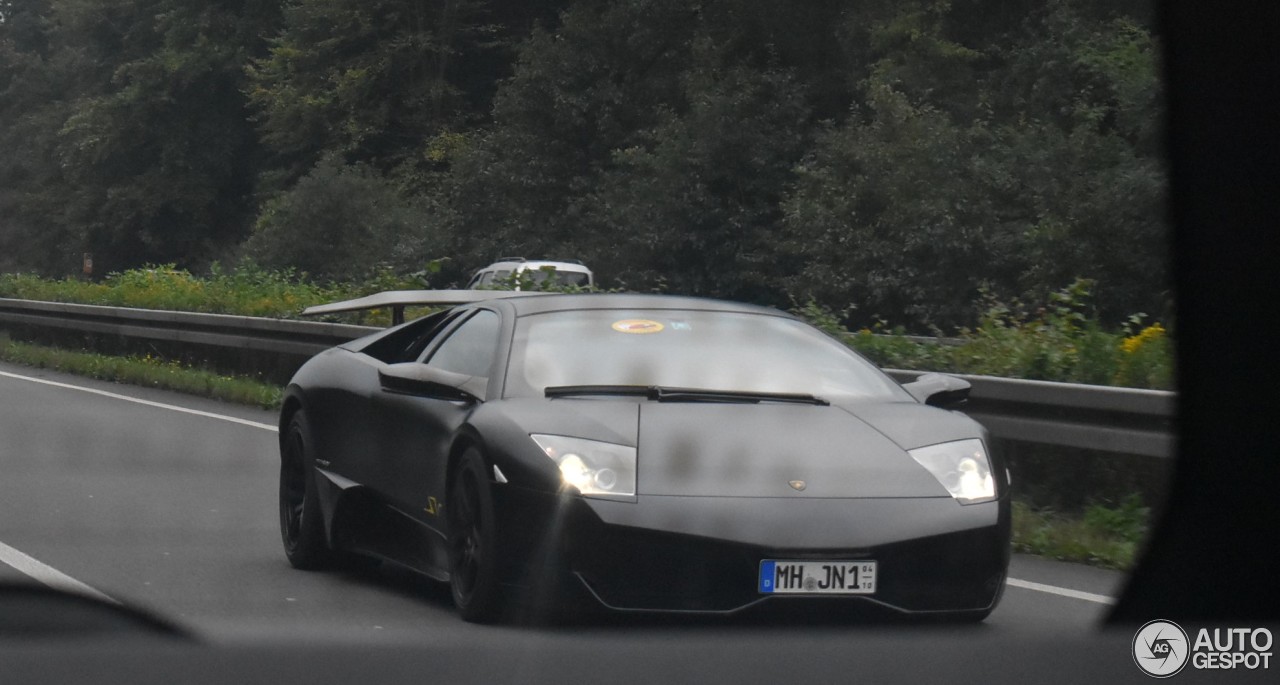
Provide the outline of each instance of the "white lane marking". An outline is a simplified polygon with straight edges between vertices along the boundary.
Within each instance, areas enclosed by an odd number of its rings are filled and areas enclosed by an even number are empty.
[[[1010,586],[1062,596],[1101,604],[1110,605],[1115,603],[1115,599],[1111,597],[1049,585],[1012,578],[1007,578],[1006,583]]]
[[[69,576],[39,561],[20,551],[0,542],[0,561],[51,588],[77,593],[108,602],[118,604],[117,600],[88,585]]]
[[[9,373],[0,371],[1,376],[75,390],[199,416],[232,422],[276,432],[279,428],[268,424],[146,400],[110,392]],[[1007,578],[1006,583],[1010,586],[1108,605],[1114,604],[1115,600],[1111,597],[1012,578]],[[21,553],[6,547],[0,542],[0,553],[7,549],[17,554]],[[93,593],[101,594],[85,585],[84,587]],[[50,568],[43,567],[55,574],[62,575]],[[40,566],[39,562],[21,555]],[[73,583],[79,583],[68,577],[63,576]],[[0,560],[9,561],[0,554]],[[12,563],[8,563],[16,568],[23,569]]]
[[[0,376],[74,390],[127,401],[148,406],[160,408],[208,418],[216,419],[276,432],[278,432],[277,426],[225,415],[218,414],[152,401],[115,393],[37,378],[0,371]]]

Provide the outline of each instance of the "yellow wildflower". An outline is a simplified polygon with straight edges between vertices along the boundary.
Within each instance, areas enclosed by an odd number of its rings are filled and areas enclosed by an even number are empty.
[[[1136,352],[1145,345],[1162,338],[1166,335],[1166,330],[1157,322],[1143,329],[1139,334],[1125,338],[1122,344],[1123,351],[1127,354],[1132,354]]]

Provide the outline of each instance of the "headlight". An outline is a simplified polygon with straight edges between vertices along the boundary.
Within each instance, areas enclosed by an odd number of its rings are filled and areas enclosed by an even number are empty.
[[[555,435],[531,434],[531,437],[558,466],[564,483],[576,487],[584,496],[630,498],[635,496],[636,470],[636,448],[598,441]]]
[[[995,500],[995,487],[989,460],[982,441],[978,439],[969,439],[938,444],[907,451],[911,456],[931,473],[956,500],[963,504],[971,504]]]

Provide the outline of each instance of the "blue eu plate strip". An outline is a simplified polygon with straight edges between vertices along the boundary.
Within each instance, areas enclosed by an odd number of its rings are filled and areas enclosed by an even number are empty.
[[[759,592],[764,593],[774,593],[775,560],[766,560],[761,562],[759,580]]]

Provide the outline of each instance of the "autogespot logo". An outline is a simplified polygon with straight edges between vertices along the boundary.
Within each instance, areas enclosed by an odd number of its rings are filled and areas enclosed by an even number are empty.
[[[1134,638],[1132,648],[1133,657],[1138,667],[1146,674],[1158,678],[1165,678],[1176,674],[1182,670],[1187,664],[1191,646],[1184,630],[1175,623],[1165,620],[1153,620],[1143,625],[1137,632]]]

